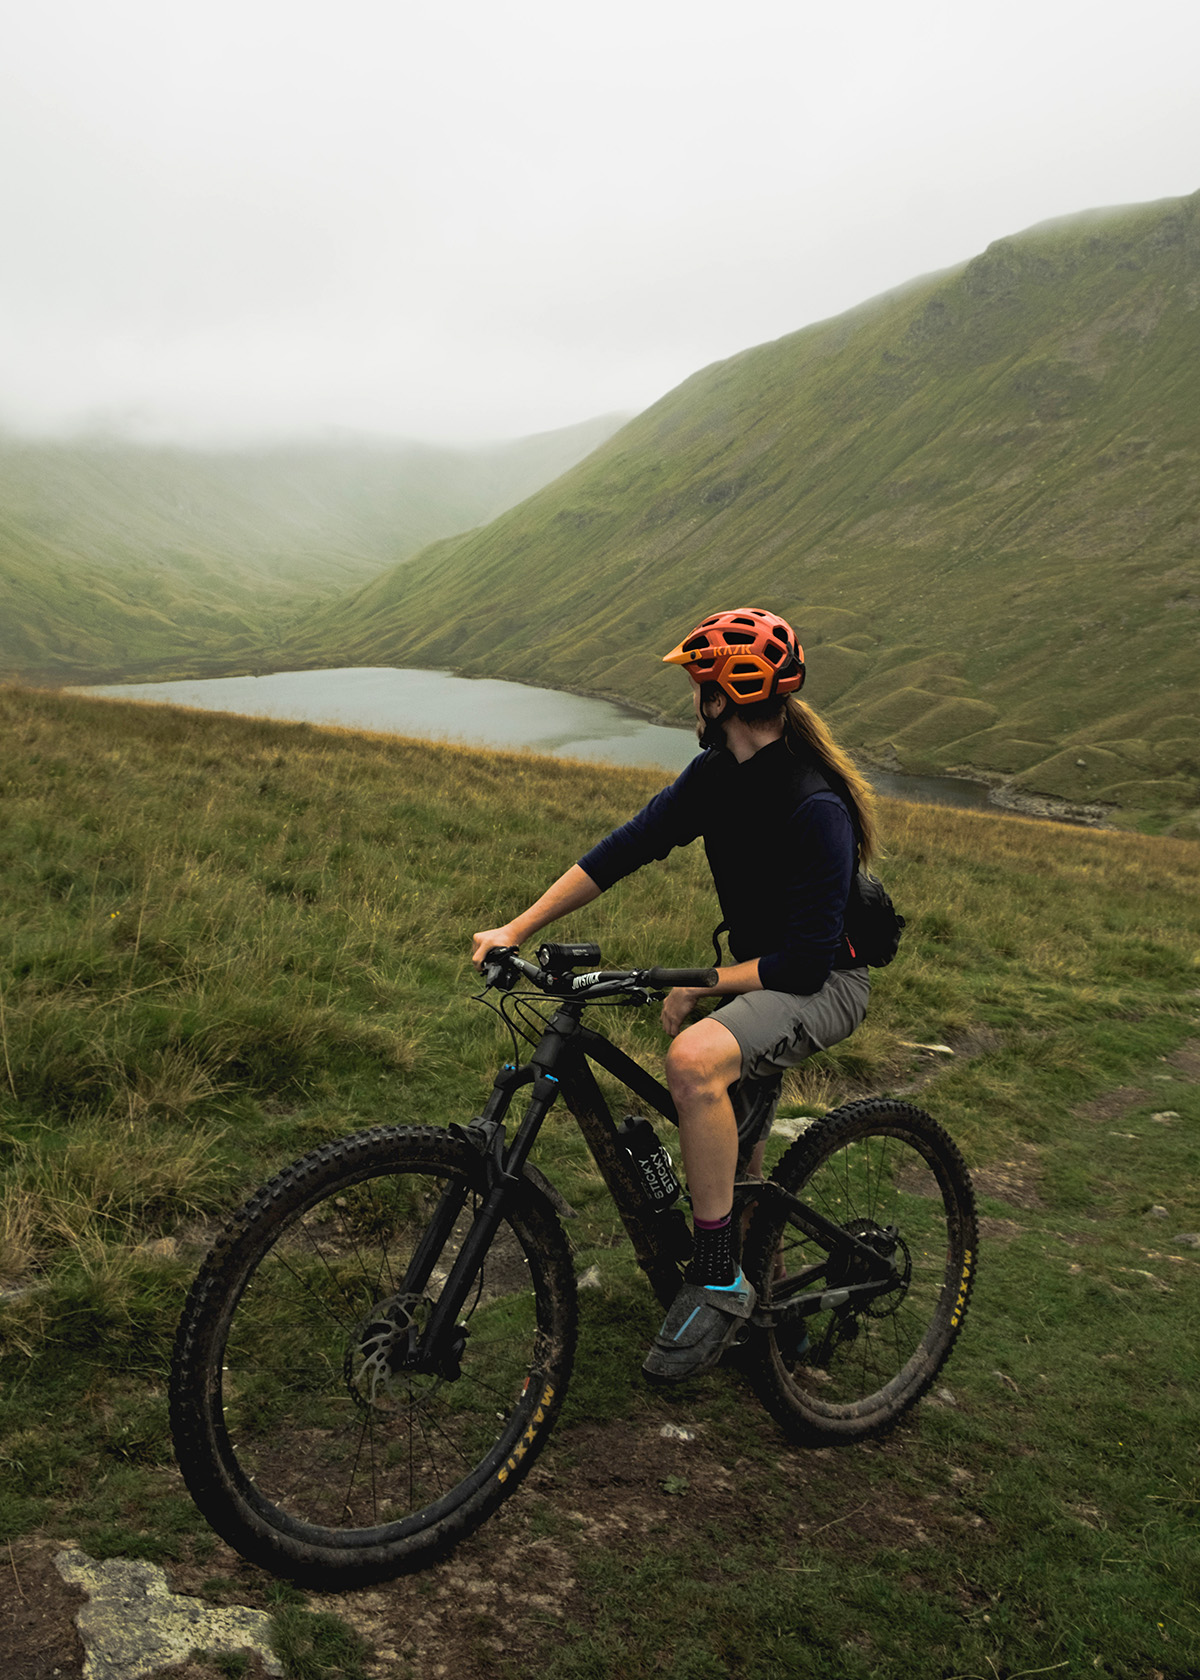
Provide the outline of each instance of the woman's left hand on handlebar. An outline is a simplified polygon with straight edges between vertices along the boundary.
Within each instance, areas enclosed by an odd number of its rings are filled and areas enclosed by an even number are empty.
[[[707,994],[701,988],[675,987],[668,992],[662,1006],[661,1017],[661,1024],[667,1035],[673,1037],[677,1035],[700,999]]]

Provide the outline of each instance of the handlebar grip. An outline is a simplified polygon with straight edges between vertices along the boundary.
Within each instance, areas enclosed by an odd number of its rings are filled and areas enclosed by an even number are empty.
[[[646,979],[649,984],[656,987],[693,987],[710,988],[717,984],[718,977],[716,968],[679,969],[657,967],[646,970]]]

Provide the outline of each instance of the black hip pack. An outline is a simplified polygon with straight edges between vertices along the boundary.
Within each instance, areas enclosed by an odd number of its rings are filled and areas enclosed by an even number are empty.
[[[892,900],[882,882],[860,868],[852,881],[843,924],[844,936],[854,955],[859,961],[873,967],[887,966],[896,955],[906,920],[895,908]]]
[[[873,967],[886,967],[896,956],[906,919],[896,909],[883,883],[875,876],[860,868],[856,872],[851,884],[843,925],[844,937],[858,963]],[[799,789],[802,799],[820,791],[831,791],[843,796],[818,770],[805,771]],[[847,808],[854,822],[854,806],[846,799]]]

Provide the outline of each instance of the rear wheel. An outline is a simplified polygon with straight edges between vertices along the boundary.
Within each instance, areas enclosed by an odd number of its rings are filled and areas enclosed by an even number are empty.
[[[574,1277],[566,1238],[543,1197],[519,1188],[463,1307],[440,1371],[419,1370],[412,1357],[424,1326],[487,1191],[484,1160],[470,1145],[435,1129],[386,1128],[343,1139],[295,1163],[253,1198],[220,1237],[191,1290],[178,1333],[171,1378],[171,1418],[177,1456],[190,1492],[213,1527],[244,1556],[280,1574],[328,1586],[361,1584],[423,1565],[479,1525],[519,1483],[549,1434],[569,1377],[577,1329]],[[413,1272],[413,1258],[436,1213],[445,1233]]]
[[[877,1292],[861,1288],[878,1269],[858,1252],[837,1244],[831,1249],[806,1233],[783,1204],[761,1200],[748,1232],[744,1264],[764,1306],[819,1292],[824,1297],[820,1311],[781,1316],[773,1329],[746,1344],[754,1380],[769,1410],[793,1438],[812,1444],[864,1439],[889,1427],[925,1392],[948,1357],[963,1322],[974,1278],[977,1244],[974,1196],[966,1166],[953,1141],[926,1113],[905,1103],[875,1098],[836,1110],[802,1136],[779,1161],[771,1180],[878,1255],[889,1283]]]

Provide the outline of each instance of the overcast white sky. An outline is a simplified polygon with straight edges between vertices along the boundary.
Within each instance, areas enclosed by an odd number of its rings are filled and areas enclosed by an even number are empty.
[[[0,425],[46,430],[113,425],[135,436],[194,439],[344,428],[441,440],[512,436],[647,405],[701,365],[825,317],[914,276],[966,260],[996,238],[1080,209],[1180,195],[1200,189],[1200,7],[1195,0],[907,0],[814,5],[810,0],[425,0],[7,0],[0,49]]]

